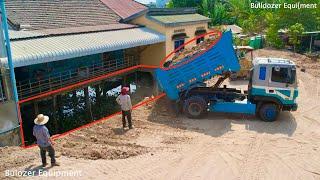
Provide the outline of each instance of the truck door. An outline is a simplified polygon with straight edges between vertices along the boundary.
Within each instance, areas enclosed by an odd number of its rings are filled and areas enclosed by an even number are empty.
[[[293,100],[294,98],[294,92],[296,85],[296,75],[295,68],[290,66],[274,66],[270,68],[271,76],[269,80],[269,86],[266,90],[266,93],[269,94],[276,95],[282,99],[282,101]]]

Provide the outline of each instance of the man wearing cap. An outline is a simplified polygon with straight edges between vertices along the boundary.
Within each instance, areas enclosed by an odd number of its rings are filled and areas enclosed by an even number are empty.
[[[127,128],[126,127],[126,116],[128,121],[129,127],[129,129],[131,129],[133,128],[132,123],[132,119],[131,114],[132,108],[131,99],[129,95],[128,96],[129,90],[129,88],[128,87],[124,87],[121,89],[121,93],[116,99],[117,103],[121,106],[122,114],[123,129]]]
[[[51,165],[54,166],[59,166],[55,159],[55,151],[52,145],[54,144],[50,138],[50,135],[48,130],[46,126],[44,125],[48,122],[49,118],[48,116],[44,116],[43,114],[39,114],[35,120],[34,121],[35,125],[33,128],[33,134],[36,138],[37,139],[37,143],[40,149],[40,153],[42,161],[42,165],[44,168],[47,164],[46,159],[46,154],[47,150],[51,159]]]

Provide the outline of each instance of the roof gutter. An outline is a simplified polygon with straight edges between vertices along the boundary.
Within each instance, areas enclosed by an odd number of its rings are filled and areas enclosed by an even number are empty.
[[[204,20],[191,21],[185,22],[169,23],[165,23],[156,19],[151,17],[152,16],[146,16],[147,18],[148,19],[155,22],[160,24],[164,26],[175,27],[173,26],[188,25],[203,23],[209,23],[211,20],[210,19]]]

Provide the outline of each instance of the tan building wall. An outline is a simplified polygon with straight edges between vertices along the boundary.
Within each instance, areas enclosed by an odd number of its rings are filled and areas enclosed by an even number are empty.
[[[208,24],[206,23],[199,23],[195,24],[187,25],[172,27],[167,27],[166,30],[167,30],[166,33],[166,56],[174,50],[174,40],[172,40],[172,35],[176,33],[174,32],[177,31],[184,30],[184,34],[185,32],[188,38],[185,39],[185,42],[187,42],[190,40],[195,38],[195,32],[196,32],[198,28],[205,29],[208,33]],[[186,46],[186,48],[192,47],[192,46],[196,45],[196,41],[193,41],[193,42]]]
[[[166,51],[165,47],[165,43],[164,42],[162,43],[154,44],[146,47],[140,54],[140,63],[144,65],[148,65],[159,66],[159,65],[161,61],[165,56]]]
[[[183,25],[175,26],[165,26],[149,19],[144,15],[132,20],[130,23],[134,24],[143,25],[151,29],[161,33],[165,35],[166,37],[166,42],[150,46],[141,57],[141,62],[142,64],[153,65],[159,65],[161,60],[164,58],[174,50],[174,40],[172,40],[172,35],[173,35],[178,31],[180,31],[186,34],[188,38],[185,39],[185,43],[186,42],[194,38],[195,38],[195,33],[200,27],[200,29],[204,29],[208,32],[209,32],[208,27],[208,23],[201,22],[197,23]],[[187,48],[192,46],[196,44],[196,40],[194,42],[188,45]],[[157,57],[153,56],[155,53]],[[146,52],[149,51],[151,52]]]

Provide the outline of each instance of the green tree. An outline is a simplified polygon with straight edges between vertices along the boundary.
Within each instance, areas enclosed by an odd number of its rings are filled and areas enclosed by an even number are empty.
[[[198,7],[201,2],[201,0],[170,0],[167,6],[167,7],[172,8],[176,8],[191,7]]]
[[[279,49],[284,47],[284,44],[282,40],[280,39],[277,26],[275,24],[271,24],[267,29],[266,34],[266,40],[268,44],[268,45]]]
[[[275,48],[279,49],[284,47],[284,43],[282,39],[280,37],[278,32],[280,28],[278,23],[279,17],[273,14],[274,13],[267,12],[265,15],[267,25],[266,30],[266,40],[268,45]]]
[[[297,23],[302,24],[302,25],[306,31],[313,31],[318,30],[317,27],[320,23],[320,18],[319,20],[320,14],[320,8],[318,7],[315,9],[302,8],[300,9],[290,9],[282,7],[282,8],[276,10],[275,13],[279,18],[278,17],[277,24],[283,29],[287,29],[291,26]],[[298,2],[303,3],[316,3],[319,7],[320,0],[312,0],[314,1],[308,0],[301,0]],[[281,3],[295,3],[298,1],[294,0],[282,0]]]
[[[215,0],[202,0],[202,2],[199,8],[199,13],[210,18],[211,19],[211,23],[209,24],[214,25],[231,24],[234,22],[233,18],[230,17],[228,13],[228,5],[224,2],[225,3]]]
[[[266,34],[269,45],[278,48],[282,48],[284,45],[278,34],[279,29],[288,29],[297,23],[302,25],[305,31],[316,31],[320,29],[320,8],[310,8],[292,9],[284,8],[284,3],[296,3],[296,0],[227,0],[229,1],[221,0],[171,0],[167,6],[171,8],[184,7],[197,7],[199,13],[212,19],[210,25],[232,24],[236,24],[242,27],[244,32],[250,35],[257,34]],[[282,4],[281,8],[275,9],[270,9],[250,8],[250,2],[258,2]],[[298,2],[306,4],[320,4],[320,0],[301,0]],[[296,47],[300,43],[293,45]]]
[[[171,0],[166,4],[166,8],[174,8],[175,7],[173,1]]]
[[[291,43],[292,44],[294,48],[294,52],[296,52],[296,46],[300,44],[301,43],[300,39],[303,32],[304,32],[304,28],[302,24],[298,23],[295,24],[289,27],[288,34],[289,32],[289,43]]]

